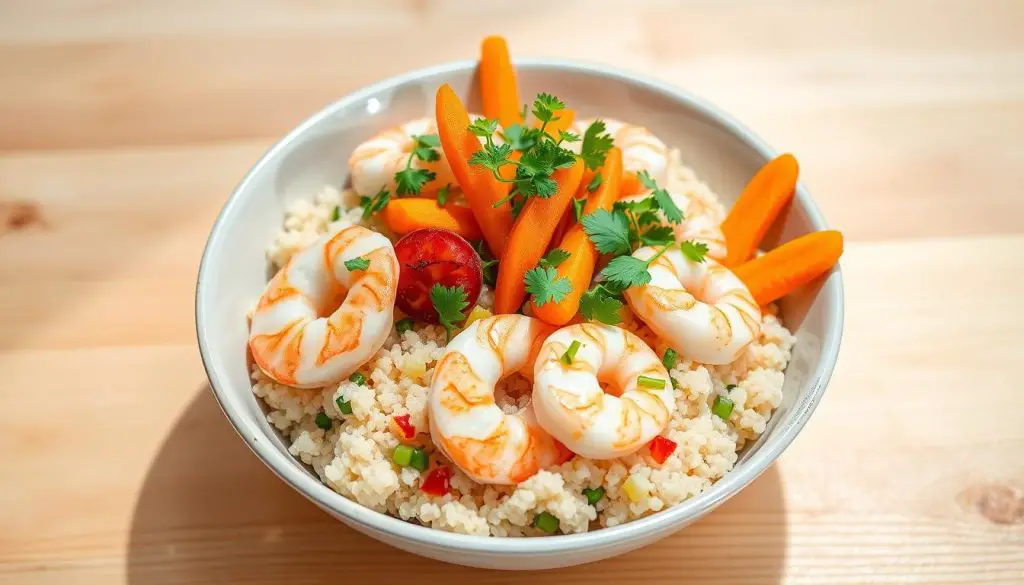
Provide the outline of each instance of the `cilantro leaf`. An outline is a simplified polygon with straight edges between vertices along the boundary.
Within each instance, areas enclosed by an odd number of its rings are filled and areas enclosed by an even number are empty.
[[[649,197],[638,200],[618,201],[614,204],[614,208],[619,210],[628,211],[635,214],[654,210],[657,208],[657,204],[653,197]]]
[[[438,135],[434,134],[413,136],[414,142],[414,146],[412,151],[412,155],[421,160],[429,162],[440,160],[440,155],[435,148],[440,146],[440,141]]]
[[[655,226],[648,229],[640,236],[640,240],[644,245],[653,246],[669,244],[674,243],[675,239],[673,229],[668,226]]]
[[[451,184],[449,183],[439,189],[436,194],[436,199],[438,207],[443,207],[447,202],[450,192]]]
[[[399,195],[417,194],[421,192],[424,185],[436,178],[436,173],[426,169],[414,169],[409,167],[395,173],[396,189],[396,193]]]
[[[509,158],[512,152],[512,147],[508,144],[497,145],[491,144],[486,144],[471,156],[469,162],[470,165],[482,166],[494,172],[498,172],[502,166],[513,163]]]
[[[525,152],[535,146],[540,135],[539,130],[519,124],[513,124],[504,130],[502,137],[505,142],[510,145],[513,150]]]
[[[646,170],[640,170],[637,175],[644,186],[652,191],[652,196],[657,208],[663,212],[667,220],[671,223],[676,224],[682,221],[683,217],[683,212],[679,208],[669,193],[664,189],[659,187],[657,183]]]
[[[579,135],[569,131],[560,130],[558,138],[558,143],[574,143],[580,141],[581,139]]]
[[[446,287],[436,282],[431,289],[430,294],[431,301],[441,324],[446,330],[447,337],[450,339],[452,331],[456,328],[456,323],[465,319],[464,309],[469,306],[467,294],[462,286]]]
[[[369,219],[371,215],[378,212],[384,208],[390,200],[390,193],[386,188],[382,188],[379,192],[372,197],[364,196],[360,198],[360,206],[363,208],[362,219]]]
[[[577,223],[581,222],[583,211],[586,201],[585,199],[579,199],[574,197],[572,200],[574,216]]]
[[[540,306],[550,302],[560,302],[573,288],[568,278],[558,276],[554,268],[539,266],[526,272],[524,276],[525,287],[527,292],[533,295],[535,305]]]
[[[631,252],[628,220],[622,212],[613,213],[600,209],[582,217],[581,223],[585,232],[594,244],[599,253],[624,254]]]
[[[480,118],[472,122],[468,128],[471,133],[479,137],[491,137],[497,130],[498,124],[497,120],[492,120],[484,118]]]
[[[547,93],[541,93],[536,96],[532,112],[539,121],[546,123],[556,119],[554,114],[560,110],[565,109],[566,105],[563,101],[552,95]]]
[[[686,240],[680,243],[680,247],[681,251],[688,260],[699,263],[702,263],[706,261],[705,257],[709,249],[705,243],[691,240]]]
[[[363,271],[367,270],[370,264],[369,258],[361,257],[357,257],[345,261],[343,263],[347,271]]]
[[[572,255],[567,251],[560,248],[554,248],[545,255],[540,261],[539,266],[556,268],[567,260]]]
[[[498,260],[493,256],[482,239],[473,246],[481,260],[481,267],[484,283],[490,286],[495,286],[496,282]]]
[[[335,206],[333,210],[332,209],[331,220],[333,222],[335,222],[339,220],[341,215],[341,210],[340,206]]]
[[[651,276],[648,270],[648,265],[646,261],[630,256],[620,256],[615,258],[602,270],[601,275],[604,279],[620,286],[628,287],[645,285],[651,280]]]
[[[622,321],[619,312],[623,305],[621,301],[610,295],[603,287],[599,286],[585,292],[582,296],[580,302],[580,312],[586,319],[599,321],[606,324],[613,325],[618,325]]]
[[[636,217],[636,221],[639,226],[643,226],[658,223],[660,222],[660,219],[655,211],[645,211]]]
[[[600,187],[603,182],[602,174],[596,173],[586,188],[588,192],[594,192]]]
[[[589,125],[584,134],[580,156],[583,160],[587,168],[595,170],[604,164],[609,149],[613,146],[614,142],[613,138],[605,132],[606,128],[605,123],[601,120],[596,120]]]

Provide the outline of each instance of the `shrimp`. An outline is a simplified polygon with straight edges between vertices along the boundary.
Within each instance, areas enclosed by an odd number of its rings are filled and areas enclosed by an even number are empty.
[[[661,224],[671,226],[676,241],[689,240],[703,243],[708,246],[708,256],[714,259],[720,260],[725,258],[727,251],[725,238],[719,223],[715,221],[707,209],[705,203],[696,198],[692,198],[680,193],[669,191],[669,196],[684,215],[683,221],[676,224],[669,223],[662,212],[658,211],[657,215]],[[650,190],[641,193],[619,198],[622,202],[639,201],[650,196]]]
[[[654,180],[661,184],[666,181],[669,162],[667,145],[644,127],[629,124],[613,119],[602,119],[606,127],[606,131],[613,139],[616,146],[622,151],[623,161],[623,177],[620,189],[622,195],[629,195],[641,192],[644,188],[636,174],[640,171],[646,170]],[[580,136],[584,135],[587,128],[595,119],[577,121],[574,125],[574,129]]]
[[[254,360],[261,370],[279,383],[300,388],[314,388],[332,384],[348,376],[369,359],[383,344],[391,331],[399,270],[398,262],[391,242],[382,235],[360,226],[352,225],[335,228],[298,253],[273,277],[259,300],[251,321],[249,345]],[[348,269],[344,261],[358,258],[369,261],[365,269]]]
[[[687,259],[678,247],[673,246],[649,266],[651,280],[647,285],[628,288],[625,292],[626,299],[633,312],[667,343],[687,357],[701,363],[719,365],[731,363],[760,333],[761,311],[748,289],[732,271],[712,259],[696,262]],[[644,247],[634,252],[633,257],[647,261],[657,253],[654,247]]]
[[[617,327],[595,323],[583,323],[562,328],[549,336],[540,350],[535,367],[533,398],[537,418],[543,428],[577,454],[594,459],[611,459],[635,452],[665,429],[675,408],[673,390],[668,373],[655,352],[634,334]],[[571,359],[564,356],[575,340],[580,344]]]
[[[369,140],[358,145],[353,151],[348,161],[353,189],[361,196],[373,196],[384,187],[394,192],[395,186],[394,175],[405,168],[411,153],[416,144],[415,136],[437,134],[436,121],[432,118],[420,118],[381,132]],[[440,156],[438,160],[429,162],[414,158],[412,162],[412,168],[423,168],[435,172],[437,176],[423,187],[422,194],[431,194],[447,184],[454,184],[456,181],[442,149],[434,148]]]
[[[518,484],[543,468],[563,462],[571,454],[538,425],[531,404],[514,414],[506,414],[495,402],[495,385],[503,377],[517,371],[531,378],[536,354],[541,342],[553,329],[539,320],[516,314],[503,314],[475,321],[449,343],[433,372],[428,401],[428,409],[432,440],[451,461],[477,482],[495,484]]]

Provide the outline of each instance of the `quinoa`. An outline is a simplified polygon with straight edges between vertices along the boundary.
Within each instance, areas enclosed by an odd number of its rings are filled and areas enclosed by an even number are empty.
[[[390,427],[393,416],[406,414],[419,431],[427,430],[427,392],[434,366],[444,351],[445,333],[441,326],[420,324],[399,335],[394,329],[380,350],[358,370],[366,376],[365,386],[347,380],[322,389],[300,390],[278,384],[252,366],[253,393],[268,406],[267,418],[290,443],[289,452],[313,469],[326,485],[363,506],[409,521],[447,531],[484,536],[536,536],[545,534],[532,526],[535,515],[545,511],[556,517],[562,533],[576,533],[618,525],[670,507],[693,497],[732,470],[743,446],[763,433],[772,414],[781,402],[784,373],[795,339],[771,309],[763,315],[760,335],[734,363],[723,366],[711,366],[687,360],[683,354],[669,373],[675,382],[676,410],[663,435],[679,445],[661,466],[651,461],[645,450],[614,460],[593,460],[577,456],[562,465],[545,469],[516,486],[494,486],[475,483],[442,456],[426,438],[423,446],[433,463],[446,463],[452,468],[451,493],[440,497],[422,493],[420,471],[393,464],[389,455],[399,443]],[[338,222],[363,223],[387,235],[387,231],[373,220],[363,222],[357,195],[326,186],[310,200],[297,200],[287,208],[283,228],[266,253],[276,269],[327,230],[338,207]],[[680,161],[678,151],[671,152],[667,189],[685,195],[718,224],[726,213],[714,192]],[[660,356],[666,347],[649,328],[628,313],[621,326],[641,336]],[[711,406],[717,396],[727,396],[735,405],[727,421],[711,413]],[[496,391],[517,396],[519,408],[526,403],[519,379]],[[583,489],[603,487],[606,495],[593,506],[588,504]],[[488,309],[493,305],[493,293],[485,287],[477,304]],[[333,424],[326,430],[317,425],[316,416],[324,412]],[[352,414],[341,414],[337,401],[348,401]]]

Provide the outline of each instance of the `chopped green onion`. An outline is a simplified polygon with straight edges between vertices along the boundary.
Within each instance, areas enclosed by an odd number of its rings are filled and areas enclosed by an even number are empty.
[[[336,404],[339,410],[343,414],[352,414],[352,408],[350,402],[345,400],[341,397],[336,398]]]
[[[559,521],[557,517],[547,512],[542,512],[534,517],[534,527],[535,527],[544,532],[550,534],[558,530],[559,526]]]
[[[667,386],[665,380],[641,375],[637,379],[637,385],[658,389],[663,389]]]
[[[407,331],[411,330],[414,324],[414,320],[409,318],[404,318],[395,323],[395,327],[398,333],[401,334]]]
[[[589,505],[593,506],[604,497],[605,493],[605,489],[603,487],[593,488],[586,488],[582,490],[582,493],[585,497]]]
[[[567,365],[572,365],[574,359],[578,350],[581,346],[581,343],[577,340],[573,340],[570,345],[560,358],[562,362]]]
[[[412,460],[414,449],[406,445],[399,444],[394,450],[392,454],[392,461],[397,465],[401,467],[405,467],[409,466]]]
[[[670,379],[671,385],[673,389],[678,389],[678,385],[676,379],[672,377],[670,377]]]
[[[336,222],[340,219],[341,211],[341,210],[340,206],[335,206],[332,212],[331,219],[332,222]]]
[[[667,348],[664,353],[662,360],[663,365],[669,370],[673,368],[677,362],[677,353],[671,348]]]
[[[725,396],[719,394],[716,398],[712,406],[712,413],[724,420],[728,420],[734,408],[734,404],[732,400]]]
[[[733,390],[733,389],[737,388],[737,385],[733,384],[730,384],[726,386],[726,390],[729,391]]]
[[[368,269],[370,264],[369,258],[361,257],[357,257],[345,261],[344,264],[346,270],[353,271],[364,271]]]
[[[409,465],[421,472],[426,471],[429,466],[429,458],[425,451],[421,448],[415,448],[412,452],[411,459]]]
[[[353,372],[349,377],[349,381],[359,385],[365,385],[366,381],[366,376],[360,372]]]
[[[325,412],[321,411],[316,415],[315,419],[315,423],[317,427],[326,431],[331,429],[332,425],[332,420]]]

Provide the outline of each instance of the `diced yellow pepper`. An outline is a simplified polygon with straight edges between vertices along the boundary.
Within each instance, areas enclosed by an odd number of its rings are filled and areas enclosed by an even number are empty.
[[[463,328],[464,329],[476,321],[492,316],[492,312],[476,304],[465,321]]]
[[[623,483],[623,489],[629,499],[633,502],[639,502],[646,498],[649,494],[650,484],[646,479],[632,475]]]

